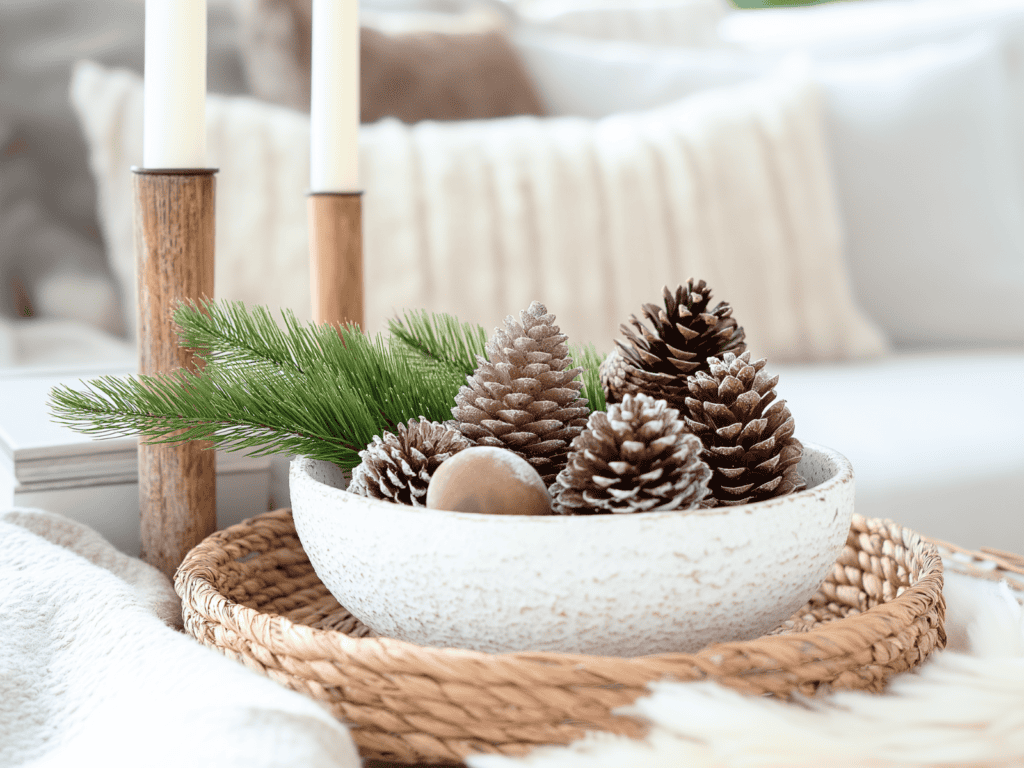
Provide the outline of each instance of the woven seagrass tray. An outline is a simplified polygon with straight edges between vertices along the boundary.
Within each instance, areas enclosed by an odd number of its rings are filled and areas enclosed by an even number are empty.
[[[539,745],[570,743],[592,729],[641,737],[644,725],[611,712],[646,694],[646,684],[660,679],[713,680],[746,693],[784,696],[813,693],[821,688],[881,690],[890,676],[913,668],[945,644],[942,560],[935,546],[917,534],[889,522],[855,516],[847,544],[827,580],[804,608],[772,634],[751,641],[714,644],[695,654],[665,654],[628,658],[525,652],[497,654],[421,646],[373,635],[332,597],[317,577],[297,538],[289,509],[261,515],[212,535],[190,553],[175,575],[187,632],[206,645],[322,703],[349,726],[363,757],[406,763],[456,763],[473,753],[522,754]]]

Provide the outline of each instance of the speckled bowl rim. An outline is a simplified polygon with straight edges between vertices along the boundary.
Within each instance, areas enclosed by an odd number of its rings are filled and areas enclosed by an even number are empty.
[[[795,500],[828,493],[835,488],[854,479],[853,465],[845,456],[834,449],[811,442],[802,442],[803,450],[820,454],[830,461],[835,468],[834,474],[822,482],[798,492],[754,503],[706,509],[678,510],[642,513],[644,520],[656,520],[660,518],[674,518],[680,515],[707,517],[746,514],[790,504]],[[527,526],[532,525],[582,525],[602,521],[632,519],[634,515],[601,514],[585,515],[492,515],[481,513],[430,509],[423,507],[414,507],[369,497],[360,497],[368,504],[398,517],[413,515],[420,519],[424,516],[440,515],[478,521],[485,519],[494,524]],[[349,491],[321,482],[310,475],[309,470],[315,460],[299,457],[293,461],[298,464],[305,480],[341,500]]]

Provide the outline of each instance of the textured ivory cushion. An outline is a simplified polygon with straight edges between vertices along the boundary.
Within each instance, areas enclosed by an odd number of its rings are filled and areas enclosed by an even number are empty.
[[[844,269],[835,204],[825,153],[818,93],[801,69],[789,67],[751,85],[707,93],[657,111],[598,120],[525,118],[407,125],[391,119],[361,129],[361,147],[368,330],[382,330],[386,318],[407,307],[447,311],[491,329],[535,299],[545,301],[571,339],[609,350],[618,328],[643,302],[659,300],[663,284],[677,285],[693,275],[708,280],[718,299],[732,302],[756,352],[778,359],[841,359],[879,354],[887,348],[881,333],[854,305]],[[305,115],[245,99],[209,97],[209,160],[218,167],[216,294],[223,298],[294,309],[301,318],[310,316],[306,216],[308,121]],[[71,92],[91,145],[111,258],[127,292],[134,291],[129,166],[139,158],[141,83],[134,75],[83,63],[76,72]]]
[[[1024,342],[1024,204],[1022,177],[1015,173],[1019,151],[1012,132],[1014,87],[1007,83],[1005,40],[982,33],[947,42],[917,45],[906,50],[814,63],[812,73],[823,90],[828,140],[852,277],[858,300],[898,346],[920,346]],[[779,53],[728,50],[678,50],[622,43],[613,46],[541,33],[520,33],[515,40],[552,114],[598,117],[618,112],[650,108],[673,101],[701,89],[749,79],[776,66]],[[961,284],[983,313],[950,312],[950,292]]]
[[[508,17],[489,6],[476,6],[459,13],[370,11],[361,13],[360,64],[361,119],[365,124],[391,115],[409,123],[425,119],[454,120],[543,113],[543,107],[507,35]],[[233,0],[239,22],[245,71],[253,94],[265,101],[309,112],[312,0]]]

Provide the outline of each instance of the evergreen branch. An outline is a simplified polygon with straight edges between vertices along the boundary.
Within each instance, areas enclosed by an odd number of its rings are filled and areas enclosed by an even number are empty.
[[[570,345],[570,355],[575,367],[581,367],[583,370],[579,378],[584,382],[579,396],[586,398],[591,411],[606,411],[605,395],[600,382],[599,368],[604,358],[591,342],[586,345]]]
[[[485,346],[487,341],[486,331],[479,325],[461,322],[453,315],[441,313],[431,314],[424,310],[404,312],[403,317],[389,319],[389,331],[399,350],[403,348],[412,356],[418,356],[424,366],[432,365],[460,372],[463,377],[472,375],[478,365],[477,356],[486,358]]]
[[[181,371],[160,376],[104,377],[86,383],[84,392],[61,386],[51,391],[51,413],[56,421],[78,431],[99,436],[140,435],[154,442],[208,440],[224,450],[247,450],[258,456],[274,453],[300,454],[332,462],[346,469],[359,464],[358,453],[376,436],[418,416],[441,422],[450,419],[455,395],[485,353],[486,336],[482,328],[450,316],[415,312],[391,323],[392,338],[368,337],[355,325],[339,329],[329,325],[301,324],[291,312],[284,312],[282,328],[265,308],[246,309],[241,303],[208,302],[180,304],[175,313],[182,344],[195,350],[206,365],[198,374]],[[605,407],[597,370],[602,360],[593,346],[573,348],[572,357],[583,370],[581,394],[595,411]]]
[[[227,450],[252,450],[257,455],[282,452],[315,456],[346,466],[358,464],[358,452],[365,444],[359,440],[377,427],[371,420],[355,418],[344,424],[324,423],[327,415],[311,395],[295,397],[296,391],[286,383],[258,379],[241,381],[211,367],[200,375],[185,372],[125,379],[103,377],[88,383],[86,391],[77,392],[68,387],[58,387],[51,392],[51,413],[57,421],[84,433],[110,437],[137,434],[162,442],[208,440]],[[286,402],[279,399],[282,388],[293,394]]]
[[[412,363],[403,350],[395,351],[379,337],[369,338],[355,324],[338,329],[332,326],[300,323],[291,311],[282,312],[284,328],[280,328],[263,306],[249,310],[241,303],[206,301],[179,305],[175,315],[183,345],[196,349],[200,358],[224,368],[243,367],[251,376],[255,368],[274,368],[299,374],[334,375],[340,384],[360,393],[368,410],[401,414],[420,409],[414,416],[443,413],[445,419],[450,418],[450,406],[458,389],[466,375],[450,370],[422,370],[421,366]]]
[[[322,344],[343,346],[344,342],[338,333],[323,334],[318,326],[300,324],[290,310],[282,311],[284,330],[275,321],[269,310],[261,306],[248,310],[242,302],[216,302],[208,299],[198,302],[188,301],[179,303],[174,312],[174,320],[179,330],[179,339],[182,346],[194,350],[200,359],[225,365],[271,364],[280,367],[289,367],[301,372],[305,368],[322,360]]]
[[[325,359],[308,365],[304,370],[270,364],[265,360],[247,365],[210,362],[199,375],[180,371],[173,374],[120,378],[104,377],[87,383],[85,393],[61,386],[51,392],[51,411],[55,420],[81,432],[105,436],[140,435],[162,442],[206,439],[226,450],[255,450],[255,454],[298,453],[331,461],[346,469],[359,464],[358,454],[375,436],[421,415],[436,421],[449,420],[454,397],[463,378],[423,372],[408,364],[402,356],[391,354],[379,336],[374,342],[358,332],[347,336],[346,358]],[[338,338],[335,330],[327,325],[324,332]]]

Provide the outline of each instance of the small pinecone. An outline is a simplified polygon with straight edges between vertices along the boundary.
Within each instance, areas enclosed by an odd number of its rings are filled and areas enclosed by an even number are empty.
[[[549,485],[565,465],[570,443],[584,428],[589,411],[586,400],[578,396],[583,383],[574,380],[582,371],[571,366],[566,339],[543,304],[534,301],[520,316],[521,323],[510,316],[505,319],[505,329],[498,329],[486,346],[487,360],[480,358],[478,368],[459,391],[452,413],[462,433],[476,445],[506,448],[526,459]]]
[[[621,403],[609,405],[607,412],[592,412],[586,430],[574,440],[567,467],[559,474],[553,490],[553,508],[560,514],[626,513],[690,509],[700,506],[708,491],[711,470],[701,458],[702,446],[700,440],[688,432],[678,410],[669,407],[666,401],[641,394],[627,394]]]
[[[397,424],[397,434],[386,432],[377,437],[359,454],[363,462],[353,470],[348,490],[356,494],[417,507],[425,507],[428,484],[433,474],[444,460],[472,445],[459,431],[448,426],[419,417],[419,421],[412,419],[407,424]]]
[[[732,316],[732,306],[723,301],[710,310],[711,291],[703,280],[695,281],[691,278],[685,286],[679,286],[673,293],[666,285],[663,290],[664,307],[646,303],[642,309],[650,328],[633,314],[630,319],[636,333],[623,323],[621,329],[628,343],[618,340],[618,360],[609,356],[602,368],[602,380],[608,402],[618,402],[626,392],[644,392],[653,396],[667,399],[672,406],[682,410],[687,393],[687,378],[699,370],[708,371],[708,358],[729,352],[740,354],[746,350],[745,333]]]
[[[688,428],[702,440],[705,459],[713,473],[709,488],[717,506],[728,506],[760,501],[804,489],[804,483],[795,471],[802,454],[802,444],[794,438],[794,421],[785,401],[775,401],[778,376],[771,377],[764,369],[766,360],[750,361],[750,352],[737,356],[731,353],[709,360],[711,373],[699,372],[688,380],[690,396],[685,401],[684,419]]]

